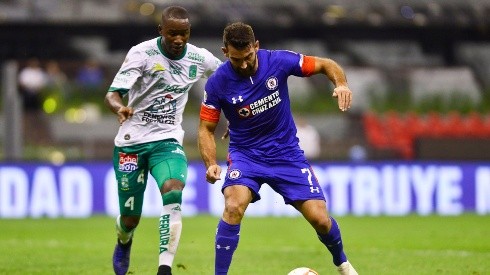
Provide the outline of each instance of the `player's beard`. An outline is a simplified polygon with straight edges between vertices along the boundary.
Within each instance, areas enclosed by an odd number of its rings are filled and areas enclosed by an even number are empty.
[[[235,69],[239,75],[243,76],[244,77],[249,77],[254,75],[257,69],[258,65],[257,59],[258,57],[256,53],[255,58],[252,62],[248,63],[247,62],[247,66],[245,69],[239,68],[241,67],[235,68]]]

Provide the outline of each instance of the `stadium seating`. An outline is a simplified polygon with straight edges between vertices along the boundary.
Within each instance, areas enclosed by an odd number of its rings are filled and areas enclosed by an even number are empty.
[[[490,138],[490,116],[472,112],[464,115],[457,112],[451,112],[447,114],[443,114],[432,112],[422,115],[417,114],[412,112],[408,113],[401,113],[390,111],[385,113],[379,114],[371,112],[366,112],[362,118],[364,128],[367,141],[373,148],[383,150],[389,149],[397,153],[398,157],[409,160],[415,158],[414,149],[414,142],[420,138],[445,139],[486,139]]]
[[[382,71],[375,67],[367,67],[345,66],[344,69],[348,77],[350,89],[355,93],[355,100],[352,101],[351,111],[360,113],[369,109],[376,97],[377,98],[384,98],[387,94],[389,86],[388,81]]]
[[[443,104],[447,104],[450,100],[464,100],[473,103],[477,103],[481,101],[481,90],[472,72],[469,67],[464,66],[462,67],[432,67],[414,68],[409,71],[407,78],[413,100],[418,103],[422,102],[425,100],[438,97],[443,100]]]

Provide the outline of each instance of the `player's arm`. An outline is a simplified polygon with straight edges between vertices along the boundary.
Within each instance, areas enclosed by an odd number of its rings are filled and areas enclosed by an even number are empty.
[[[143,75],[143,71],[145,66],[145,59],[147,55],[136,47],[132,47],[127,54],[124,62],[121,66],[111,85],[105,97],[104,102],[109,109],[118,116],[118,120],[120,124],[132,117],[134,113],[133,108],[126,106],[123,102],[123,98]]]
[[[219,121],[220,115],[220,110],[213,107],[204,103],[201,105],[200,116],[200,121],[198,129],[198,147],[202,158],[205,165],[207,169],[206,174],[206,180],[212,184],[219,180],[221,172],[221,167],[217,163],[216,156],[216,152],[215,131]]]
[[[303,64],[303,71],[306,75],[321,74],[326,75],[329,79],[335,86],[332,96],[338,98],[338,104],[340,110],[345,111],[351,107],[352,99],[352,93],[348,86],[346,76],[343,70],[339,64],[332,60],[327,58],[316,57],[310,56],[305,56]]]
[[[104,102],[109,109],[114,113],[117,114],[119,123],[121,124],[133,115],[134,111],[132,107],[128,107],[124,105],[122,97],[119,91],[110,91],[108,92],[107,92],[105,97]]]
[[[215,183],[216,181],[220,179],[221,167],[217,164],[216,157],[216,144],[214,134],[218,123],[210,121],[205,120],[201,117],[198,130],[198,147],[202,158],[205,165],[207,169],[206,174],[206,180],[211,183]]]

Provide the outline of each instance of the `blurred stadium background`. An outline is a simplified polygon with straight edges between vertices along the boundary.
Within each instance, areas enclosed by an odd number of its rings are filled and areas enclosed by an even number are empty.
[[[230,0],[1,0],[0,5],[0,59],[1,63],[0,148],[0,217],[83,216],[101,212],[117,215],[116,198],[97,194],[89,206],[76,199],[73,208],[62,208],[64,199],[70,200],[73,190],[83,190],[90,194],[81,181],[90,182],[94,188],[111,188],[111,161],[114,137],[118,127],[117,118],[102,105],[107,89],[130,47],[156,35],[161,12],[167,5],[176,4],[186,7],[191,12],[192,30],[190,42],[208,49],[223,59],[221,36],[223,28],[228,22],[240,20],[252,24],[262,48],[295,50],[305,54],[331,57],[343,66],[354,94],[354,105],[348,113],[341,113],[330,96],[333,87],[324,77],[316,76],[309,80],[294,78],[289,80],[295,116],[311,123],[318,130],[321,144],[320,155],[312,159],[320,180],[339,200],[330,202],[335,214],[376,215],[380,214],[403,215],[413,212],[424,214],[457,214],[468,211],[486,214],[490,212],[490,0],[363,0],[272,0],[252,1]],[[220,213],[219,190],[210,191],[202,180],[203,170],[196,144],[198,113],[204,82],[200,82],[192,88],[184,120],[185,148],[192,165],[187,198],[190,202],[197,197],[194,192],[214,193],[207,202],[198,201],[188,213]],[[52,78],[42,89],[42,111],[32,116],[22,110],[18,81],[20,73],[35,58]],[[284,215],[283,209],[268,205],[256,213]],[[389,195],[406,190],[410,196],[404,201]],[[226,143],[219,143],[219,157],[225,161]],[[88,68],[95,80],[82,74]],[[59,202],[58,206],[42,204],[49,201]],[[347,184],[349,192],[336,187]],[[71,163],[81,163],[82,171]],[[18,195],[17,199],[10,198],[11,193]],[[109,208],[104,202],[114,202]]]
[[[263,48],[290,49],[307,54],[329,57],[339,62],[346,70],[351,88],[355,95],[354,106],[347,115],[337,112],[333,101],[329,99],[330,83],[321,77],[314,77],[314,81],[291,79],[295,111],[319,130],[322,147],[319,160],[348,160],[354,158],[377,159],[484,159],[489,156],[490,124],[490,0],[464,0],[426,1],[416,0],[368,1],[344,0],[266,1],[142,0],[5,0],[0,2],[0,58],[3,62],[3,90],[1,120],[2,132],[0,158],[16,160],[90,160],[111,158],[112,140],[118,125],[102,104],[103,96],[129,48],[146,39],[155,37],[161,10],[172,3],[182,5],[191,12],[192,24],[191,42],[209,49],[221,58],[221,32],[227,22],[241,20],[253,25]],[[43,124],[47,131],[38,131],[46,138],[33,138],[32,129],[26,131],[12,125],[12,115],[18,114],[6,94],[8,78],[8,65],[15,61],[15,70],[21,70],[31,58],[38,58],[45,69],[49,63],[57,63],[66,79],[44,86],[42,99],[47,122]],[[189,158],[196,159],[196,119],[203,83],[194,87],[186,113],[191,118],[184,120]],[[77,76],[86,65],[101,70],[103,78],[99,82],[86,84]]]

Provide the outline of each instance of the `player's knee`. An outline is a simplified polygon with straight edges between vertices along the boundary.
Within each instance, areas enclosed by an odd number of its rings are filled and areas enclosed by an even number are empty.
[[[182,190],[172,190],[167,192],[162,195],[163,205],[173,204],[176,203],[181,204],[182,202]]]
[[[130,231],[134,229],[138,226],[140,219],[140,217],[138,216],[122,216],[121,219],[122,223],[123,223],[126,230]]]
[[[225,217],[226,218],[235,222],[239,222],[243,218],[245,210],[245,207],[244,207],[238,203],[232,202],[226,202],[224,213]]]
[[[327,217],[325,218],[321,217],[323,218],[318,218],[310,220],[310,223],[314,228],[317,232],[325,234],[329,232],[331,227],[331,222],[329,218]]]
[[[166,181],[165,181],[161,188],[161,194],[164,194],[173,190],[183,190],[184,186],[185,186],[183,182],[179,180],[175,179],[170,179]]]

